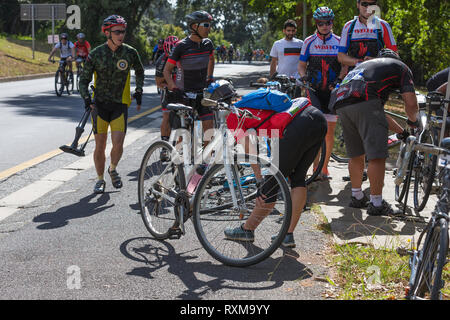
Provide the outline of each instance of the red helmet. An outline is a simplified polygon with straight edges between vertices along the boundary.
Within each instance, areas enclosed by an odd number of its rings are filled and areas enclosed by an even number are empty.
[[[127,27],[127,23],[125,19],[121,16],[117,15],[111,15],[104,20],[102,26],[102,31],[103,33],[107,30],[115,26],[122,26],[126,28]]]
[[[163,47],[164,49],[165,54],[168,55],[170,54],[174,46],[178,43],[179,39],[175,36],[168,36],[164,41]]]

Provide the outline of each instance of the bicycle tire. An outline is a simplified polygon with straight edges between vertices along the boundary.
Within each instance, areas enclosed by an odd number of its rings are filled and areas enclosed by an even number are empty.
[[[410,189],[410,185],[411,181],[412,171],[415,159],[415,154],[413,151],[410,156],[406,174],[404,176],[402,183],[399,185],[395,185],[395,200],[400,203],[402,203],[403,199],[405,197],[406,191]]]
[[[76,89],[78,93],[80,92],[79,83],[82,71],[81,67],[78,71],[77,69],[76,80]]]
[[[418,166],[417,170],[415,170],[414,181],[413,197],[414,201],[414,207],[418,212],[422,211],[425,207],[430,196],[436,172],[437,160],[437,156],[432,156],[430,161],[424,161],[429,163],[427,164],[423,163],[423,166]],[[423,190],[423,196],[420,195],[420,190]],[[422,188],[422,182],[425,182],[425,186]],[[425,157],[428,155],[424,155]]]
[[[209,182],[213,179],[216,174],[223,174],[224,164],[215,164],[208,169],[197,188],[193,204],[193,221],[197,237],[204,248],[214,259],[226,265],[237,267],[246,267],[260,262],[269,257],[279,247],[285,236],[290,224],[292,205],[288,186],[285,178],[276,166],[271,166],[270,162],[260,157],[245,155],[235,155],[235,163],[241,163],[244,157],[252,163],[260,163],[263,175],[274,178],[279,188],[274,210],[265,216],[255,232],[255,240],[251,242],[225,240],[224,232],[227,227],[239,227],[249,215],[249,211],[245,213],[228,210],[217,211],[206,214],[205,206],[211,189],[207,190]],[[254,198],[244,200],[248,208],[254,208]],[[271,241],[271,235],[276,235],[275,239]]]
[[[56,94],[58,97],[62,95],[62,93],[64,90],[64,84],[62,78],[62,74],[60,70],[57,70],[55,74],[55,90]]]
[[[345,142],[343,136],[342,126],[340,122],[339,117],[336,123],[335,131],[334,136],[334,143],[333,150],[330,157],[339,163],[348,163],[349,159],[346,154]]]
[[[318,165],[315,171],[305,180],[306,184],[307,185],[311,184],[319,175],[322,171],[325,160],[326,154],[327,153],[322,150],[326,150],[326,141],[324,140],[322,144],[322,146],[319,152],[320,152],[320,156]]]
[[[440,291],[443,285],[441,277],[443,268],[446,262],[446,257],[448,249],[448,223],[443,217],[437,221],[436,225],[428,230],[428,233],[422,250],[421,258],[416,267],[417,269],[417,273],[410,290],[410,298],[426,298],[428,293],[430,299],[435,300],[440,298]]]
[[[161,151],[166,150],[171,154],[174,149],[170,143],[161,140],[153,143],[147,150],[141,162],[138,177],[138,197],[140,212],[145,226],[152,236],[159,240],[163,240],[169,238],[169,229],[177,226],[178,224],[176,212],[175,199],[177,191],[184,190],[186,186],[183,165],[177,165],[170,161],[164,163],[160,158]],[[172,182],[169,178],[164,186],[162,181],[157,185],[153,180],[165,181],[161,175],[167,166],[173,166],[171,173],[177,177]],[[159,196],[152,190],[156,188],[160,189],[156,191],[162,192],[166,191],[166,195],[170,200]],[[149,167],[154,170],[149,172]]]
[[[67,71],[66,74],[66,83],[67,81],[66,90],[68,95],[71,95],[73,93],[74,83],[74,76],[72,71]]]

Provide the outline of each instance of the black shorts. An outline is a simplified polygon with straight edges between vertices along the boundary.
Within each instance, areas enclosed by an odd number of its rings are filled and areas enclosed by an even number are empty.
[[[201,101],[203,97],[203,93],[197,93],[196,99],[192,99],[185,97],[181,91],[176,91],[172,92],[167,90],[163,96],[164,96],[162,103],[163,110],[165,109],[169,103],[181,103],[185,105],[193,107],[197,112],[198,116],[201,121],[212,120],[214,115],[211,108],[202,106]],[[171,121],[171,125],[173,129],[177,128],[176,120]],[[176,115],[172,111],[169,119],[175,119]]]
[[[111,131],[115,131],[126,132],[127,126],[128,106],[124,104],[108,102],[101,102],[97,101],[94,110],[91,112],[91,116],[94,134],[104,133],[108,133],[108,126],[111,126]]]
[[[327,122],[322,112],[313,106],[309,106],[301,114],[296,116],[288,125],[284,130],[283,137],[279,142],[279,169],[285,177],[289,177],[291,188],[302,187],[306,187],[306,175],[321,147],[327,132]],[[267,176],[261,191],[268,198],[264,201],[268,203],[276,201],[277,188],[274,188],[275,181],[273,177]]]
[[[314,92],[310,90],[306,90],[308,99],[310,100],[312,105],[320,110],[325,114],[331,113],[328,107],[331,95],[331,91],[327,90],[323,91],[318,89]]]

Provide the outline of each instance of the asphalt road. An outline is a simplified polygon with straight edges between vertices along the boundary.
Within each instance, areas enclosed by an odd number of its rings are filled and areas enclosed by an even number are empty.
[[[143,154],[152,141],[158,138],[161,112],[157,111],[130,123],[123,157],[118,168],[125,186],[119,190],[113,189],[108,178],[106,192],[102,195],[91,194],[96,178],[92,157],[93,142],[88,144],[84,159],[68,154],[61,154],[22,170],[0,181],[0,299],[138,299],[161,300],[185,299],[222,300],[300,300],[321,299],[325,289],[327,237],[316,228],[319,219],[311,212],[304,212],[295,234],[297,248],[290,250],[278,250],[264,262],[247,268],[233,268],[222,265],[207,254],[197,239],[191,222],[187,222],[188,234],[181,239],[160,242],[153,239],[145,228],[138,211],[137,196],[137,173]],[[2,166],[7,169],[72,141],[75,127],[82,113],[79,95],[57,98],[52,91],[50,78],[23,82],[0,84],[0,107],[5,117],[1,119]],[[238,88],[244,92],[249,81],[268,71],[268,66],[249,66],[243,65],[216,65],[216,77],[233,76]],[[143,111],[151,109],[159,102],[153,85],[152,70],[147,70]]]

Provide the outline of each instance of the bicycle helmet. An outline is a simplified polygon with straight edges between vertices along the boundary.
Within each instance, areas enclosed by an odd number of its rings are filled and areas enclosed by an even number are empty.
[[[68,34],[67,33],[63,33],[60,35],[60,39],[68,39]]]
[[[80,39],[84,39],[85,38],[85,34],[83,33],[79,33],[79,35],[78,33],[76,37]]]
[[[316,9],[313,15],[313,18],[316,20],[333,20],[335,16],[332,10],[333,9],[331,9],[327,7],[320,7]]]
[[[192,25],[195,24],[203,22],[211,22],[213,19],[211,15],[208,12],[204,11],[196,11],[186,16],[185,18],[189,28],[191,28]]]
[[[104,20],[102,24],[102,32],[105,33],[105,31],[115,26],[122,26],[126,28],[127,27],[127,23],[125,19],[121,16],[117,15],[111,15]]]
[[[164,44],[163,46],[165,54],[168,55],[170,54],[174,46],[178,43],[179,39],[175,36],[169,36],[164,40]]]
[[[377,57],[380,58],[393,58],[398,60],[402,60],[401,59],[398,53],[388,48],[384,48],[380,50]]]

